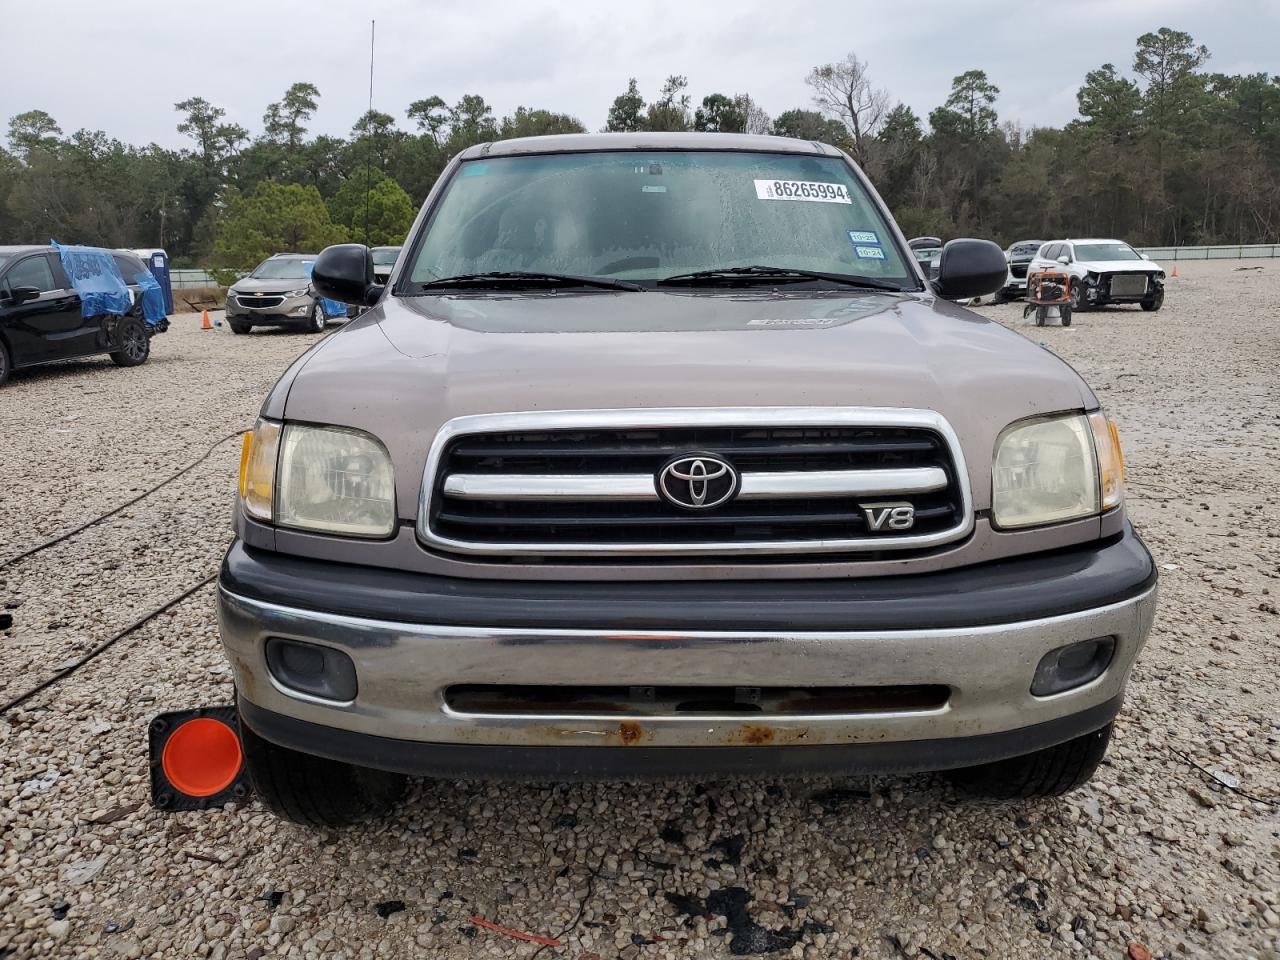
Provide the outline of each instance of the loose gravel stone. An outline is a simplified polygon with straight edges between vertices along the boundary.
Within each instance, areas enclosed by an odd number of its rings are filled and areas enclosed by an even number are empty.
[[[167,709],[229,702],[232,690],[211,613],[212,589],[202,591],[0,721],[0,957],[528,958],[537,948],[477,926],[470,917],[566,942],[541,957],[725,958],[733,947],[773,946],[786,957],[1130,957],[1136,943],[1155,957],[1274,957],[1280,950],[1280,853],[1275,808],[1246,797],[1280,798],[1280,731],[1273,680],[1280,672],[1275,606],[1280,596],[1280,331],[1280,261],[1240,274],[1231,262],[1180,264],[1162,312],[1117,309],[1079,314],[1072,328],[1034,328],[1015,303],[979,310],[1057,352],[1079,369],[1119,424],[1128,460],[1130,513],[1162,566],[1161,607],[1105,764],[1091,784],[1062,800],[1002,805],[962,800],[938,777],[721,783],[559,784],[420,782],[388,820],[343,831],[306,830],[274,820],[256,802],[167,816],[149,807],[145,743],[148,718]],[[250,425],[271,382],[316,337],[271,331],[237,338],[183,315],[155,344],[150,363],[128,371],[96,359],[18,373],[0,393],[6,495],[0,497],[0,560],[117,505],[193,460],[219,437]],[[0,632],[5,700],[215,570],[227,541],[239,447],[230,441],[181,480],[67,542],[0,572],[0,604],[15,622]],[[376,906],[392,901],[405,906],[383,920]],[[689,913],[695,903],[723,913]]]

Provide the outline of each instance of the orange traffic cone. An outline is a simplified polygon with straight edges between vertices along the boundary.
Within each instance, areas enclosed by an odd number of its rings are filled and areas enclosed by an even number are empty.
[[[1175,263],[1171,274],[1171,278],[1176,278],[1178,275],[1177,266]]]
[[[201,330],[212,330],[213,328],[207,309],[202,312]]]

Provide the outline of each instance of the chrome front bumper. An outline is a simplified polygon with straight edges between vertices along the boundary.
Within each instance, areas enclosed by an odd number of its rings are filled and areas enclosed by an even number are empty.
[[[217,616],[241,701],[273,715],[354,734],[419,743],[545,747],[798,745],[873,744],[980,737],[1051,722],[1118,701],[1151,626],[1156,605],[1155,585],[1128,600],[1080,612],[1006,624],[945,629],[814,631],[624,631],[436,626],[344,616],[281,606],[220,589]],[[788,686],[939,684],[952,691],[945,705],[928,709],[870,713],[802,715],[578,715],[457,713],[445,703],[445,689],[454,684],[516,684]],[[360,690],[352,702],[332,703],[287,690],[269,673],[264,652],[267,637],[294,639],[335,647],[352,657]],[[1116,637],[1115,657],[1102,675],[1084,686],[1048,697],[1034,697],[1029,690],[1037,663],[1048,650],[1104,635]]]

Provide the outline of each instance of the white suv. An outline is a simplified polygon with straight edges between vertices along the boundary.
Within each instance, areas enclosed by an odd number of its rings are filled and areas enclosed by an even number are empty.
[[[1078,310],[1118,303],[1138,303],[1146,311],[1157,311],[1163,303],[1165,274],[1161,267],[1124,242],[1112,239],[1069,239],[1044,243],[1028,267],[1028,277],[1038,272],[1050,271],[1068,274],[1071,278],[1070,289],[1073,309]]]

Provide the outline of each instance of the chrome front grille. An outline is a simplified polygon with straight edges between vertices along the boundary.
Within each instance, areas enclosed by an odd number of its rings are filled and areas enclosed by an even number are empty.
[[[418,525],[420,540],[439,551],[498,558],[534,555],[638,557],[744,555],[875,554],[886,551],[926,550],[961,538],[973,527],[969,488],[961,451],[949,424],[933,411],[874,408],[689,408],[487,415],[450,420],[435,439],[426,467]],[[697,456],[730,464],[739,481],[731,499],[709,510],[684,510],[658,491],[658,477],[667,464]],[[910,529],[873,528],[864,508],[909,505],[914,517]]]

